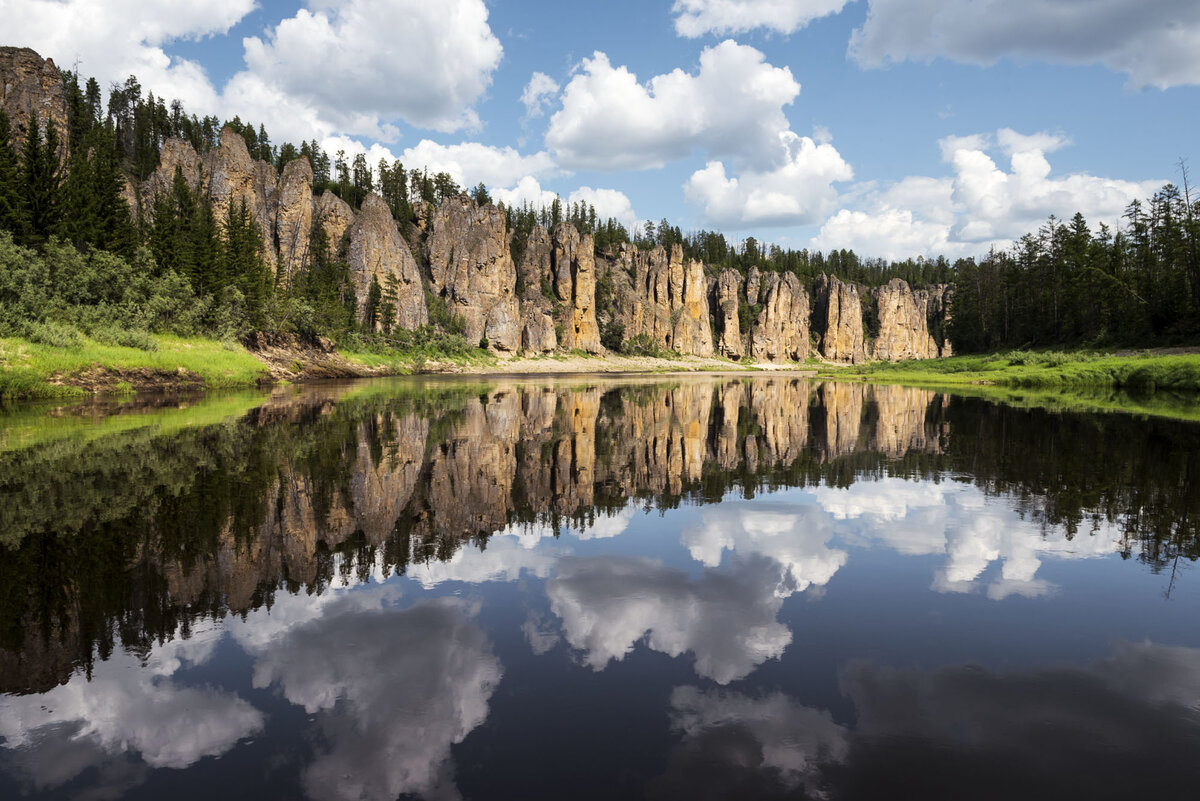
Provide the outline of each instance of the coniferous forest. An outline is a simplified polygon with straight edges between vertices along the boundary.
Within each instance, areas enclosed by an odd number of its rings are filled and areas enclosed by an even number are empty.
[[[149,200],[152,214],[138,215],[128,206],[126,185],[136,186],[157,171],[164,142],[182,138],[201,154],[217,146],[224,126],[242,136],[252,157],[272,164],[279,174],[292,159],[306,156],[313,170],[313,193],[328,190],[356,210],[372,191],[384,199],[403,234],[411,236],[419,210],[466,192],[480,205],[491,202],[487,187],[460,188],[449,174],[406,169],[399,161],[371,166],[362,155],[326,154],[317,142],[273,144],[264,126],[187,114],[182,105],[144,92],[135,77],[110,88],[106,104],[99,83],[64,70],[67,116],[64,131],[33,116],[23,137],[15,135],[8,117],[0,110],[0,336],[23,336],[50,344],[70,344],[81,332],[102,341],[152,347],[151,332],[241,340],[255,330],[327,337],[342,345],[405,346],[418,337],[433,338],[453,348],[468,348],[455,317],[431,300],[430,325],[421,334],[391,330],[386,288],[373,286],[365,309],[357,306],[348,266],[317,224],[313,226],[311,255],[302,274],[280,277],[248,209],[234,204],[223,217],[178,174],[169,190]],[[809,288],[823,272],[870,288],[900,277],[914,287],[950,283],[955,287],[947,333],[959,353],[1020,348],[1138,346],[1194,342],[1200,332],[1200,207],[1181,161],[1181,186],[1167,185],[1150,198],[1130,204],[1119,227],[1093,226],[1078,213],[1067,222],[1054,217],[1013,244],[979,259],[914,258],[889,262],[844,251],[787,250],[749,238],[737,243],[714,231],[685,232],[665,219],[633,231],[582,203],[504,209],[514,260],[518,260],[533,226],[569,222],[593,237],[597,254],[628,242],[640,248],[680,246],[686,258],[701,260],[710,276],[722,269],[792,272]]]

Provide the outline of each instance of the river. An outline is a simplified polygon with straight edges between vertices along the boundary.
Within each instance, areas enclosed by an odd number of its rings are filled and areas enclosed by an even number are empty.
[[[15,409],[0,418],[0,797],[231,799],[823,798],[828,799],[1195,798],[1200,780],[1200,424],[1163,418],[1028,407],[895,386],[828,383],[777,375],[757,377],[387,379],[180,400]]]

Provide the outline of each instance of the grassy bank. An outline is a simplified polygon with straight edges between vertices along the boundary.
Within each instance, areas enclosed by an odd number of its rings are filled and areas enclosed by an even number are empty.
[[[253,386],[267,374],[267,368],[244,347],[209,339],[153,336],[153,350],[106,344],[84,337],[75,344],[67,347],[32,342],[22,338],[0,338],[0,399],[59,399],[83,397],[103,387],[121,391],[131,391],[148,385],[232,388]]]
[[[865,380],[942,387],[969,385],[1032,389],[1074,388],[1119,389],[1140,393],[1159,391],[1191,393],[1200,391],[1200,353],[1119,355],[1087,352],[1062,353],[1018,351],[1000,354],[959,356],[946,359],[887,363],[874,363],[845,368],[825,367],[820,370],[820,376],[838,379],[852,378]]]

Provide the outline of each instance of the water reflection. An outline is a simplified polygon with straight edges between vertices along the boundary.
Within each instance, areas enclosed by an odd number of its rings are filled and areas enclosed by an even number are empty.
[[[1200,427],[1185,423],[1012,408],[915,389],[770,377],[607,381],[401,381],[322,387],[137,415],[0,437],[0,779],[0,794],[202,797],[205,780],[224,786],[236,773],[255,797],[345,798],[558,796],[749,797],[960,797],[977,775],[995,779],[975,797],[1019,795],[1036,786],[1067,793],[1064,775],[1089,769],[1098,798],[1117,786],[1111,759],[1150,759],[1147,733],[1161,731],[1166,754],[1200,746],[1200,643],[1186,614],[1191,584],[1176,580],[1198,555]],[[577,732],[555,739],[562,765],[611,767],[587,788],[551,780],[554,771],[500,769],[497,754],[544,731]],[[642,723],[621,728],[625,759],[601,732],[622,710]],[[1159,797],[1192,770],[1178,765],[1160,776]]]

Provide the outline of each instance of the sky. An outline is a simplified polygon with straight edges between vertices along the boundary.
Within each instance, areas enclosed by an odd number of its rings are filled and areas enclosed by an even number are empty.
[[[183,101],[188,111],[265,124],[274,144],[317,138],[327,149],[449,172],[465,187],[485,182],[494,198],[511,203],[585,200],[629,225],[665,218],[689,233],[703,228],[795,248],[852,248],[862,256],[889,258],[981,255],[1041,226],[1050,214],[1116,225],[1129,202],[1181,178],[1179,161],[1195,155],[1200,117],[1200,3],[1190,0],[613,0],[585,3],[542,0],[159,0],[0,0],[1,44],[26,46],[107,86],[133,73],[154,95]]]

